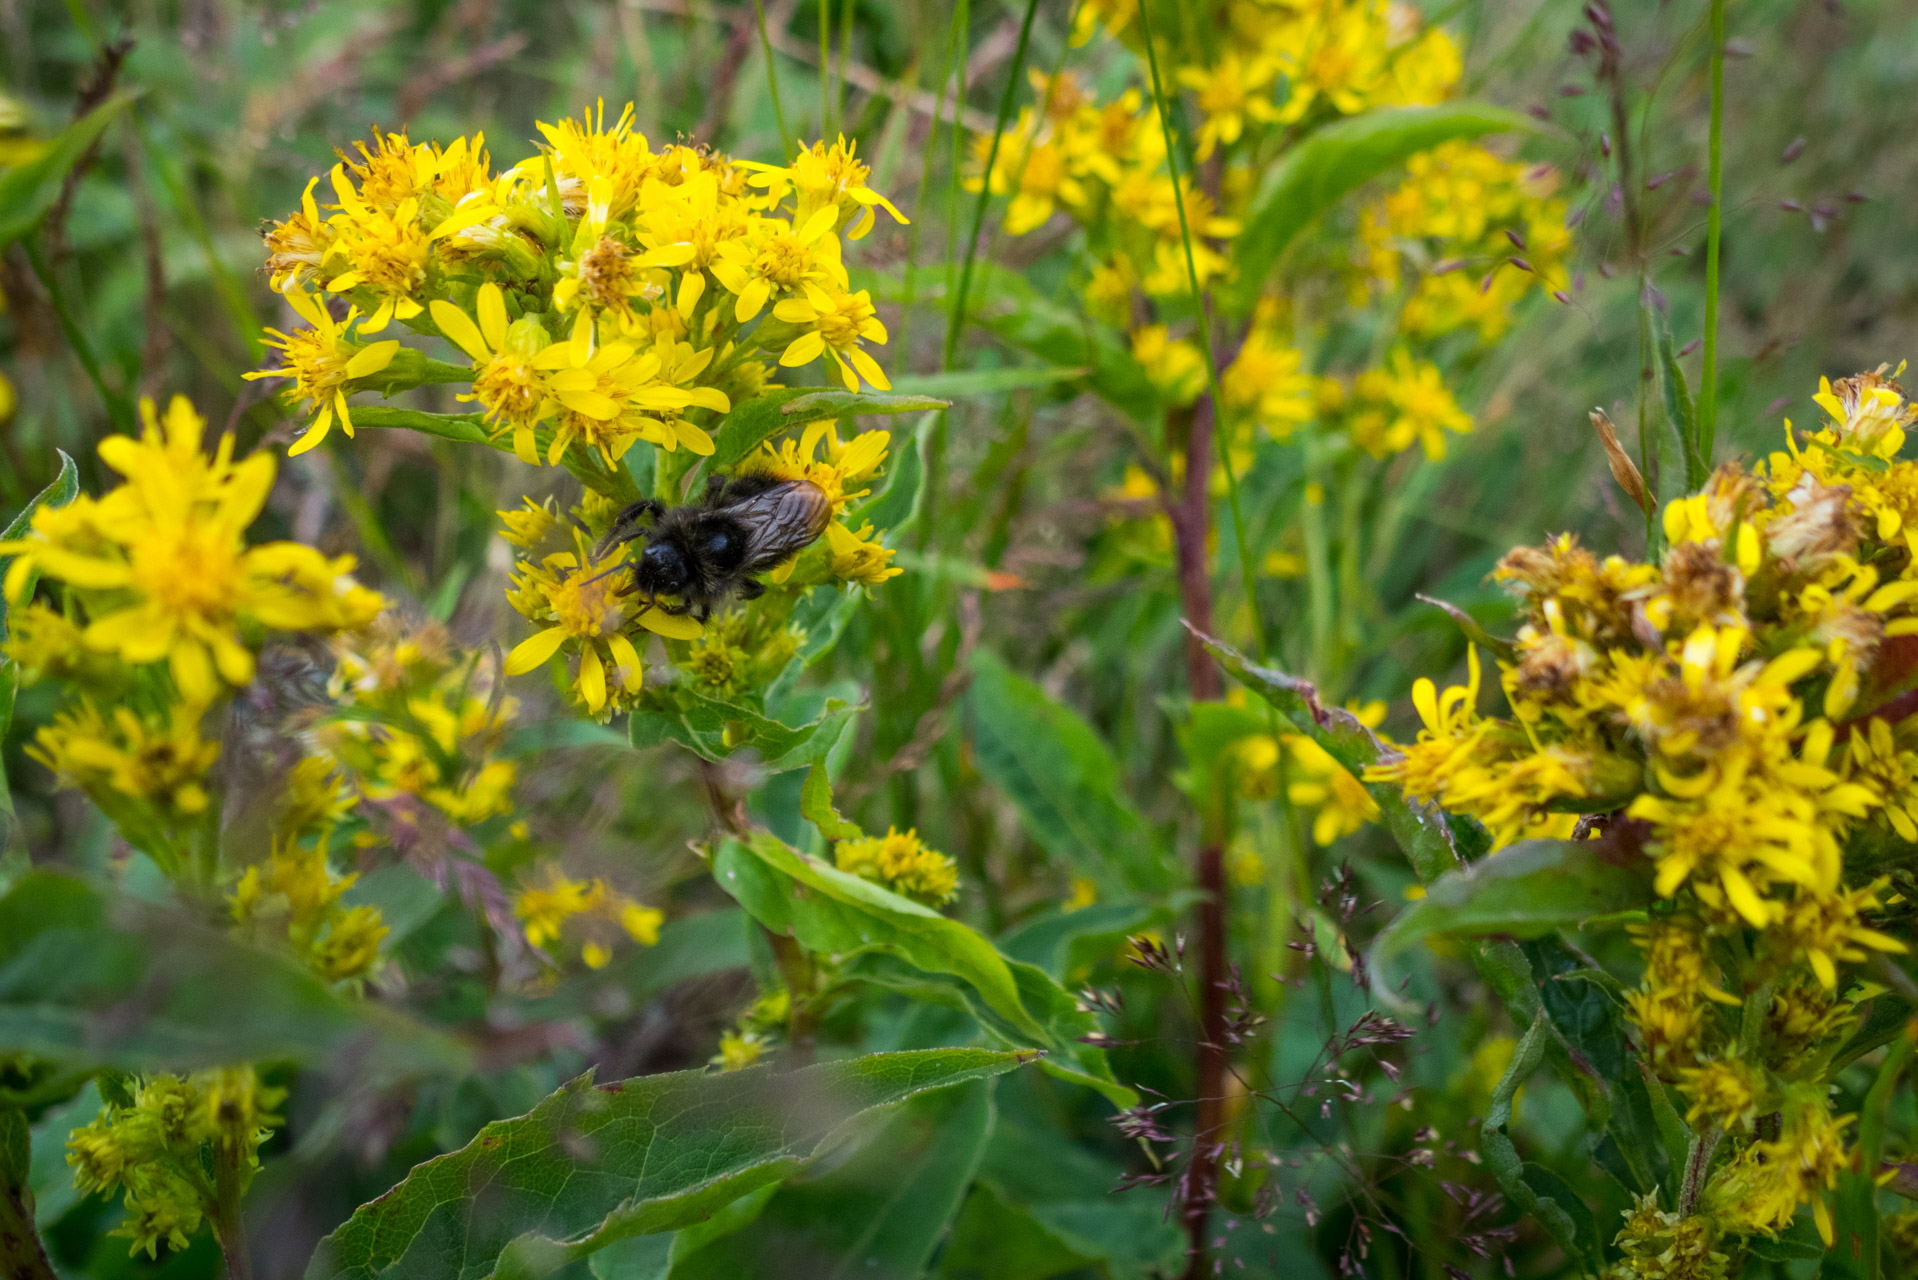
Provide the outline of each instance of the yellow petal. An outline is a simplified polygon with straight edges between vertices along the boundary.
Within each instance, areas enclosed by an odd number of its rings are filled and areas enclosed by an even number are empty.
[[[457,346],[476,362],[483,363],[491,359],[491,352],[479,328],[465,312],[448,302],[436,299],[432,301],[429,308],[434,322],[444,336]]]
[[[590,712],[597,713],[606,703],[606,686],[604,669],[596,649],[589,644],[583,647],[577,683],[579,691]]]
[[[659,609],[648,608],[639,615],[637,621],[643,627],[655,633],[670,639],[687,640],[698,639],[703,633],[703,626],[689,615],[674,615]]]
[[[346,363],[345,372],[349,378],[365,377],[385,369],[391,362],[402,344],[396,339],[373,343],[358,352]]]
[[[643,665],[636,649],[628,637],[622,633],[616,632],[606,637],[606,643],[620,670],[622,688],[631,695],[640,692],[643,687]]]
[[[509,319],[502,292],[498,285],[489,281],[481,286],[477,293],[476,303],[480,330],[488,345],[495,351],[504,345],[509,324]]]
[[[512,676],[523,674],[543,665],[556,653],[567,637],[566,629],[556,626],[539,632],[518,644],[507,657],[504,667],[505,675]]]
[[[820,357],[826,349],[826,344],[821,334],[815,330],[801,335],[790,344],[780,358],[779,364],[786,367],[796,367],[810,362]]]

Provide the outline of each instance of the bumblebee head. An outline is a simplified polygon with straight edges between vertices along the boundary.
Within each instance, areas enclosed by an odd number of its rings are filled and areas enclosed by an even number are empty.
[[[649,595],[684,595],[693,578],[693,567],[689,558],[681,547],[673,540],[650,541],[640,556],[635,575],[638,586]]]

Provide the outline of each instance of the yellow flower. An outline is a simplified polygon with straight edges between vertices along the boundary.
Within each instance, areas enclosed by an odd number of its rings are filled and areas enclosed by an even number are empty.
[[[710,271],[722,286],[737,296],[733,316],[742,324],[756,316],[775,295],[785,296],[807,284],[846,291],[848,282],[835,234],[836,210],[822,207],[802,226],[793,226],[775,218],[757,218],[744,236],[725,241],[719,247]]]
[[[747,469],[764,471],[785,479],[803,480],[818,487],[826,496],[836,517],[850,501],[867,495],[871,490],[850,487],[871,477],[882,466],[888,454],[890,434],[884,430],[863,432],[844,443],[839,440],[837,420],[828,419],[806,424],[799,441],[783,440],[776,449],[769,442]]]
[[[476,363],[472,392],[459,394],[459,400],[479,402],[486,409],[485,420],[513,432],[515,454],[525,463],[536,465],[539,459],[534,432],[536,424],[558,410],[547,375],[534,361],[548,345],[547,333],[532,316],[509,322],[503,291],[490,280],[481,286],[474,297],[478,322],[450,302],[434,299],[428,310],[441,333]]]
[[[890,383],[875,361],[859,345],[863,338],[883,345],[889,339],[884,325],[878,320],[868,291],[830,293],[807,281],[801,285],[802,296],[785,300],[774,306],[774,318],[805,330],[783,350],[778,363],[785,367],[797,367],[825,356],[836,368],[848,391],[858,391],[861,379],[878,390],[890,390]]]
[[[642,946],[656,945],[664,912],[643,905],[597,878],[587,882],[570,879],[555,864],[547,863],[515,896],[514,908],[529,946],[544,950],[561,940],[563,930],[577,922],[584,931],[580,957],[592,969],[603,968],[610,960],[616,930]]]
[[[317,446],[328,434],[335,414],[349,439],[354,433],[346,397],[355,389],[347,384],[385,370],[402,345],[392,338],[362,346],[347,336],[358,315],[357,307],[350,307],[344,320],[336,323],[324,305],[299,289],[288,289],[283,296],[311,327],[291,335],[268,327],[269,345],[280,348],[287,363],[281,368],[242,374],[246,380],[281,377],[294,379],[294,386],[283,393],[289,401],[305,400],[317,413],[305,434],[287,452],[294,457]]]
[[[342,293],[362,289],[379,300],[373,312],[360,326],[363,333],[381,332],[394,317],[407,321],[424,310],[414,296],[425,285],[431,254],[429,231],[420,223],[420,201],[414,197],[405,198],[389,211],[367,203],[354,189],[341,163],[335,165],[330,176],[342,214],[330,220],[336,232],[323,257],[323,265],[342,258],[346,266],[325,282],[329,292]]]
[[[313,847],[275,846],[266,864],[249,867],[229,896],[229,909],[236,923],[257,933],[272,931],[285,939],[312,969],[328,981],[349,982],[364,978],[377,965],[379,944],[389,932],[376,906],[344,907],[339,899],[357,880],[357,875],[336,876],[329,867],[323,842]]]
[[[1279,340],[1276,334],[1261,326],[1254,328],[1221,379],[1221,391],[1228,407],[1252,417],[1276,440],[1286,440],[1296,428],[1312,420],[1316,412],[1316,379],[1303,370],[1303,353]]]
[[[842,134],[830,148],[823,140],[802,151],[787,168],[741,161],[739,167],[752,171],[751,184],[766,189],[769,199],[776,203],[791,191],[796,197],[795,225],[804,226],[819,209],[830,207],[838,210],[837,229],[844,229],[852,240],[862,239],[872,228],[875,208],[884,208],[900,225],[909,222],[888,199],[865,184],[871,169],[855,158],[856,143],[848,143]]]
[[[727,1072],[742,1070],[755,1064],[764,1053],[765,1042],[756,1032],[728,1030],[722,1034],[718,1053],[711,1060],[712,1064]]]
[[[703,632],[699,621],[638,603],[624,592],[629,576],[626,544],[618,545],[603,557],[594,560],[582,534],[575,532],[576,551],[549,555],[537,564],[520,561],[509,600],[529,620],[547,625],[512,649],[503,668],[508,676],[524,674],[546,663],[571,639],[580,654],[575,692],[595,716],[619,699],[618,692],[609,700],[609,671],[616,688],[630,698],[643,688],[643,667],[631,635],[640,628],[674,639],[693,640]]]
[[[142,403],[143,432],[139,438],[111,437],[100,444],[100,455],[126,482],[96,502],[37,512],[28,538],[0,545],[0,554],[18,554],[7,581],[8,596],[16,599],[25,582],[25,564],[86,594],[90,622],[84,634],[87,645],[137,665],[167,659],[182,697],[202,706],[219,693],[218,679],[236,687],[253,679],[254,660],[242,633],[260,629],[330,633],[362,624],[379,611],[380,597],[352,582],[352,557],[328,559],[312,548],[286,541],[247,548],[243,535],[265,502],[274,475],[274,460],[264,453],[231,463],[232,436],[223,436],[211,460],[199,452],[204,423],[182,397],[174,398],[163,422],[149,401]]]
[[[114,708],[110,717],[84,701],[77,708],[57,714],[52,723],[40,729],[26,753],[53,771],[63,784],[82,788],[111,811],[113,794],[154,807],[173,817],[192,817],[207,811],[206,775],[219,756],[219,743],[201,738],[197,710],[176,704],[165,718],[142,717],[123,704]]]
[[[1137,328],[1130,335],[1133,358],[1139,363],[1166,403],[1177,406],[1190,405],[1205,390],[1206,368],[1203,355],[1197,345],[1184,339],[1171,339],[1167,325],[1155,324]]]
[[[1279,114],[1266,92],[1278,73],[1277,65],[1260,56],[1245,60],[1236,53],[1227,52],[1210,68],[1184,67],[1177,72],[1178,81],[1195,91],[1197,105],[1204,118],[1198,133],[1197,159],[1206,161],[1220,145],[1230,146],[1241,138],[1247,121],[1272,121]]]
[[[837,869],[867,879],[906,896],[936,907],[950,900],[957,892],[957,865],[952,859],[924,846],[914,830],[903,834],[890,827],[885,837],[870,837],[836,843],[834,853]]]
[[[1473,419],[1458,406],[1434,362],[1414,359],[1404,348],[1394,350],[1388,367],[1367,371],[1358,378],[1354,390],[1359,409],[1354,418],[1354,439],[1375,456],[1383,457],[1419,442],[1428,458],[1438,461],[1445,453],[1445,432],[1470,433]]]
[[[895,551],[881,545],[873,536],[873,525],[868,521],[856,532],[836,520],[827,525],[826,533],[831,555],[831,570],[834,576],[846,581],[874,586],[903,573],[903,569],[888,563]]]
[[[1315,811],[1312,830],[1315,843],[1327,846],[1377,820],[1381,814],[1377,804],[1359,781],[1313,740],[1302,735],[1284,735],[1283,742],[1306,777],[1289,785],[1288,798],[1296,805]]]

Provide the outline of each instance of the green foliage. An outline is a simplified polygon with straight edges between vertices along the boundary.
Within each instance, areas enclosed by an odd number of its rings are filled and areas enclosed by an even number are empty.
[[[1315,220],[1357,188],[1418,154],[1455,139],[1471,139],[1493,133],[1536,128],[1536,123],[1520,113],[1481,103],[1457,102],[1435,106],[1376,110],[1328,125],[1311,135],[1268,171],[1251,203],[1244,231],[1234,243],[1239,309],[1248,311],[1286,249]]]
[[[307,1274],[310,1280],[408,1276],[417,1279],[548,1275],[625,1237],[667,1232],[699,1222],[722,1207],[818,1159],[843,1127],[870,1109],[896,1104],[923,1092],[993,1077],[1031,1060],[1020,1053],[956,1049],[874,1055],[785,1074],[679,1072],[601,1085],[582,1075],[524,1116],[489,1124],[465,1147],[422,1165],[379,1202],[365,1206],[323,1242]]]
[[[73,876],[36,871],[18,878],[0,900],[0,1045],[75,1066],[181,1071],[247,1060],[300,1062],[320,1067],[350,1062],[369,1077],[464,1070],[472,1064],[471,1049],[448,1035],[386,1009],[345,998],[289,958],[247,947],[182,911],[102,891]]]

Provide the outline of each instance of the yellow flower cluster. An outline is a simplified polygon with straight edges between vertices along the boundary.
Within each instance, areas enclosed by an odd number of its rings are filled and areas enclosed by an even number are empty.
[[[1557,173],[1547,166],[1528,166],[1500,158],[1481,146],[1456,140],[1410,159],[1402,185],[1359,215],[1359,255],[1368,290],[1407,290],[1401,320],[1405,333],[1428,338],[1471,326],[1482,341],[1492,341],[1505,330],[1514,307],[1535,287],[1549,293],[1565,288],[1564,262],[1572,244],[1564,200],[1556,197]]]
[[[542,153],[496,174],[480,136],[443,147],[388,132],[335,165],[327,178],[334,201],[321,205],[310,182],[299,210],[266,231],[272,284],[310,327],[270,336],[285,363],[259,375],[291,379],[288,397],[316,414],[293,454],[317,446],[336,421],[351,436],[350,395],[430,382],[467,382],[490,430],[526,461],[558,465],[576,445],[579,466],[609,468],[637,442],[711,455],[713,422],[766,383],[766,355],[791,368],[819,361],[850,390],[889,385],[865,345],[888,340],[867,292],[850,289],[840,238],[858,239],[872,228],[875,209],[905,219],[867,183],[869,170],[845,140],[814,144],[785,167],[749,163],[681,143],[654,149],[634,127],[631,105],[609,122],[603,109],[554,125],[541,123]],[[462,364],[432,364],[394,339],[364,340],[394,323],[450,343]]]
[[[267,631],[329,633],[362,624],[380,610],[380,597],[353,582],[351,557],[328,558],[312,548],[287,541],[248,547],[244,533],[262,509],[275,474],[274,459],[263,452],[234,463],[232,437],[224,434],[209,457],[201,448],[205,422],[183,397],[174,397],[163,419],[149,400],[141,404],[142,435],[110,437],[99,445],[101,459],[125,480],[100,499],[82,495],[66,506],[37,510],[26,538],[0,544],[0,556],[14,556],[4,585],[8,601],[20,604],[35,574],[64,583],[83,604],[82,644],[135,667],[166,661],[182,701],[203,709],[226,689],[246,684],[254,674],[253,650]],[[23,667],[42,668],[48,655],[30,650],[22,654]]]
[[[339,899],[357,880],[357,875],[336,876],[328,865],[324,845],[308,848],[275,848],[265,864],[247,868],[228,900],[232,916],[243,928],[285,937],[313,970],[329,981],[358,981],[370,973],[378,961],[380,944],[389,931],[378,908],[370,905],[346,906]]]
[[[266,453],[234,461],[232,436],[222,437],[210,455],[202,450],[205,423],[184,399],[174,398],[163,416],[150,401],[141,405],[142,433],[103,440],[99,455],[124,480],[98,499],[82,494],[65,506],[39,508],[23,538],[0,543],[0,556],[13,556],[5,581],[12,629],[2,648],[28,683],[52,679],[65,686],[67,701],[26,750],[66,785],[84,789],[130,840],[170,875],[210,879],[217,814],[208,779],[220,753],[220,729],[207,723],[225,696],[254,679],[257,651],[273,632],[327,635],[362,624],[378,612],[383,600],[349,576],[354,563],[290,541],[249,546],[245,534],[265,502],[276,465]],[[37,577],[60,584],[62,607],[29,598]]]
[[[335,667],[328,688],[336,709],[311,735],[324,761],[350,779],[361,795],[389,811],[395,820],[417,824],[421,803],[454,826],[471,827],[510,813],[517,770],[513,761],[496,758],[518,708],[499,688],[499,673],[476,653],[461,654],[438,624],[409,624],[389,612],[362,631],[339,637],[334,644]]]
[[[836,867],[840,870],[874,882],[900,894],[933,906],[943,905],[957,893],[957,864],[949,857],[925,846],[913,830],[903,834],[890,827],[886,835],[839,842],[834,847]]]
[[[131,1239],[130,1254],[145,1251],[151,1259],[162,1242],[174,1250],[184,1249],[205,1218],[217,1212],[220,1196],[239,1197],[258,1169],[258,1147],[283,1120],[271,1113],[284,1097],[284,1090],[264,1085],[250,1066],[200,1072],[187,1077],[159,1074],[133,1080],[129,1098],[105,1104],[95,1120],[69,1135],[67,1159],[80,1190],[108,1195],[122,1190],[127,1216],[111,1233]]]
[[[1809,1200],[1827,1241],[1832,1230],[1825,1196],[1847,1155],[1819,1073],[1874,988],[1848,983],[1842,968],[1907,946],[1874,925],[1887,884],[1847,868],[1846,848],[1912,845],[1918,734],[1908,698],[1918,659],[1918,463],[1897,456],[1918,411],[1885,368],[1822,386],[1816,399],[1828,419],[1809,433],[1786,428],[1785,448],[1752,467],[1722,466],[1700,492],[1666,505],[1658,563],[1596,557],[1569,537],[1507,554],[1493,575],[1517,592],[1524,624],[1499,669],[1510,718],[1481,715],[1477,652],[1468,684],[1440,692],[1426,679],[1413,689],[1422,732],[1367,775],[1485,823],[1497,848],[1525,835],[1568,835],[1577,814],[1601,815],[1622,847],[1642,850],[1659,909],[1635,934],[1647,966],[1628,1008],[1649,1065],[1687,1098],[1691,1122],[1743,1141],[1706,1190],[1718,1231],[1775,1231]],[[1783,1130],[1759,1139],[1753,1118],[1780,1113]],[[1726,1010],[1762,1000],[1760,1022]]]
[[[570,933],[578,936],[582,961],[591,969],[603,968],[612,958],[612,947],[621,934],[642,946],[656,945],[664,916],[662,911],[642,904],[596,878],[589,881],[572,880],[552,864],[548,864],[515,895],[514,910],[522,925],[527,944],[537,949],[548,948]]]

